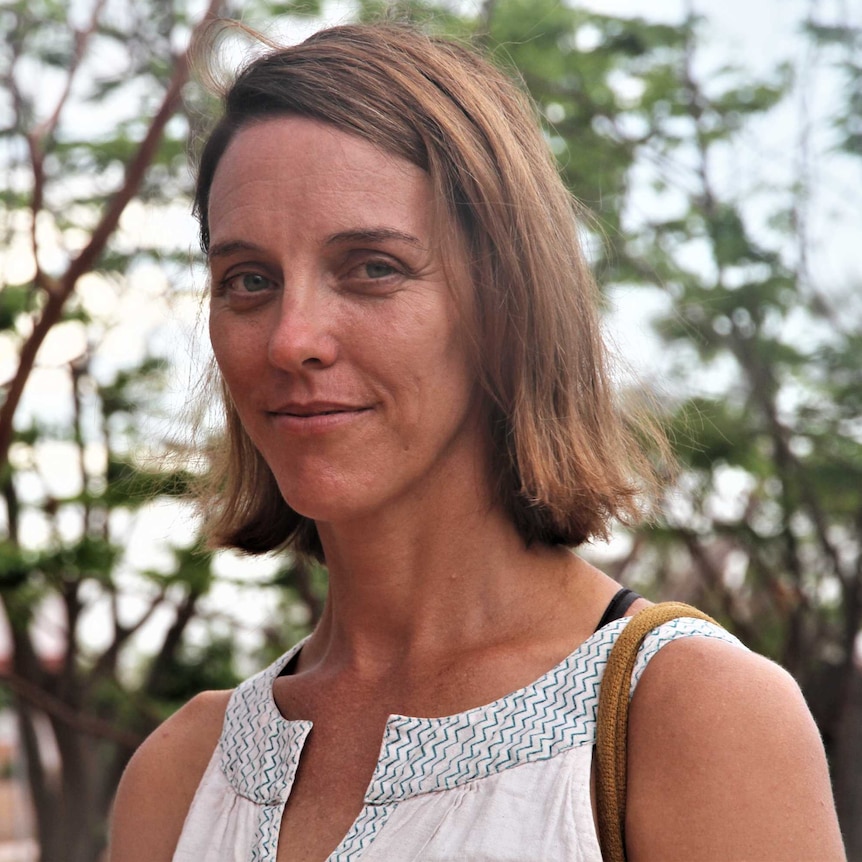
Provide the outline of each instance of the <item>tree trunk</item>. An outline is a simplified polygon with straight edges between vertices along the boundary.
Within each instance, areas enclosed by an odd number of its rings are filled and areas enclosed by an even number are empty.
[[[837,810],[843,833],[849,862],[862,862],[862,669],[856,666],[849,679],[847,696],[837,728],[832,755],[832,760]]]

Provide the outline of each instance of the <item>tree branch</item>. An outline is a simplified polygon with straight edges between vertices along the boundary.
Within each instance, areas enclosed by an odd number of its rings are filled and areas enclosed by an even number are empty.
[[[163,587],[135,622],[127,626],[120,625],[117,615],[117,609],[115,597],[111,597],[112,603],[114,636],[110,644],[99,656],[92,668],[90,678],[93,684],[115,668],[118,655],[124,644],[150,620],[157,609],[161,608],[165,599],[166,591]]]
[[[85,53],[88,42],[96,30],[106,0],[96,0],[89,22],[84,29],[75,31],[75,48],[68,68],[63,90],[58,99],[53,112],[41,123],[34,128],[29,136],[33,139],[34,143],[41,145],[44,140],[52,136],[58,125],[61,114],[68,100],[74,80],[78,72]]]
[[[190,590],[176,609],[175,620],[166,633],[160,649],[152,661],[148,674],[146,687],[147,691],[160,690],[160,681],[161,677],[175,660],[178,651],[182,642],[182,637],[186,629],[196,612],[201,593],[196,590]]]
[[[848,575],[844,572],[838,550],[828,536],[828,521],[816,492],[809,481],[804,467],[791,449],[789,441],[790,433],[779,417],[775,396],[777,385],[771,370],[754,352],[735,324],[731,320],[731,349],[749,378],[753,393],[765,415],[769,434],[775,448],[775,455],[780,477],[785,486],[790,477],[797,481],[802,503],[814,526],[818,542],[831,565],[836,576],[843,583],[847,583]],[[801,563],[797,560],[793,564],[801,571]]]
[[[475,32],[475,38],[480,41],[485,42],[489,39],[492,23],[497,5],[497,0],[482,0],[476,27]]]
[[[52,811],[56,804],[58,791],[51,780],[43,763],[39,738],[34,724],[31,707],[26,703],[21,703],[17,709],[18,729],[23,750],[29,789],[36,815],[39,845],[42,853],[50,854],[53,841],[44,813]]]
[[[105,720],[76,710],[61,700],[35,684],[13,672],[9,672],[0,677],[16,696],[31,706],[40,710],[79,733],[113,742],[126,748],[135,749],[142,741],[142,737],[137,734],[124,730]]]
[[[72,294],[80,277],[93,269],[118,225],[121,215],[138,190],[145,174],[153,159],[166,125],[180,105],[182,88],[188,80],[189,66],[189,48],[176,59],[173,74],[159,108],[152,120],[145,136],[126,170],[124,183],[113,197],[85,247],[70,263],[66,272],[48,293],[48,299],[31,334],[22,347],[18,368],[8,387],[5,400],[0,411],[0,467],[6,464],[13,433],[13,419],[25,386],[34,366],[37,353],[48,333],[59,320],[66,302]],[[211,0],[206,13],[195,29],[195,33],[216,14],[222,0]]]
[[[739,609],[736,597],[725,585],[722,572],[711,558],[700,537],[692,530],[680,529],[678,531],[691,557],[699,566],[702,574],[719,599],[723,612],[733,621],[733,625],[747,643],[758,643],[760,639],[758,631],[745,618]]]
[[[8,89],[11,96],[15,118],[14,127],[25,139],[29,156],[33,178],[33,185],[30,203],[31,220],[30,229],[30,244],[35,270],[33,282],[38,287],[44,289],[47,283],[46,278],[40,267],[38,251],[37,230],[37,215],[43,209],[44,193],[44,155],[31,134],[23,132],[27,121],[26,116],[25,101],[15,77],[15,69],[20,58],[19,45],[13,42],[12,49],[12,57],[6,79]]]

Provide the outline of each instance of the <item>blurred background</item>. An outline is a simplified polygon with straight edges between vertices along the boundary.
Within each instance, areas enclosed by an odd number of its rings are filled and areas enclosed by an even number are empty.
[[[96,862],[104,852],[107,816],[118,777],[140,739],[196,691],[233,686],[305,633],[320,611],[326,572],[284,556],[253,560],[202,550],[187,493],[196,473],[205,469],[209,427],[203,272],[189,202],[194,147],[217,105],[190,76],[187,47],[200,22],[217,15],[240,19],[283,41],[297,41],[324,24],[391,15],[480,43],[533,94],[565,180],[596,219],[583,229],[605,300],[606,328],[618,354],[620,398],[656,398],[683,469],[666,493],[658,523],[583,550],[596,564],[653,599],[675,597],[702,606],[745,641],[790,669],[806,694],[825,741],[850,860],[862,858],[862,279],[862,7],[847,0],[687,0],[481,0],[225,2],[203,0],[6,0],[0,3],[0,727],[0,861]],[[239,63],[251,46],[227,42],[223,62]]]

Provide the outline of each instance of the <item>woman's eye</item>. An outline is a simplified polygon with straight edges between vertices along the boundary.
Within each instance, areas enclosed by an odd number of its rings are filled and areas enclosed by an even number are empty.
[[[343,288],[362,296],[382,297],[398,291],[411,277],[410,270],[398,260],[394,260],[386,256],[368,256],[364,255],[356,255],[355,261],[349,263],[343,276]]]
[[[368,257],[351,264],[346,274],[348,280],[365,290],[376,287],[383,289],[387,289],[408,275],[406,268],[398,262],[385,258]]]
[[[369,261],[361,267],[366,277],[373,279],[379,279],[387,277],[396,273],[398,271],[391,265],[382,261]]]
[[[271,288],[273,284],[272,280],[261,274],[252,272],[233,275],[221,282],[224,289],[238,293],[257,293]]]

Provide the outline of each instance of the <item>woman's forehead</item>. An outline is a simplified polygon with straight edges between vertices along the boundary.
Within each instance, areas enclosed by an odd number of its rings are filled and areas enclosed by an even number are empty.
[[[298,224],[306,224],[313,219],[324,219],[329,227],[341,222],[358,223],[393,220],[408,226],[410,232],[426,233],[430,232],[430,182],[427,173],[406,160],[382,150],[370,142],[320,121],[303,117],[287,116],[257,122],[239,130],[228,146],[215,172],[209,200],[209,220],[213,243],[220,227],[250,219],[289,218]]]

